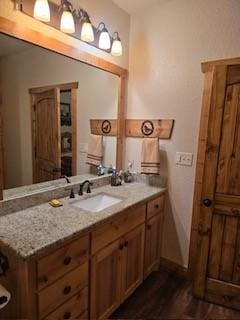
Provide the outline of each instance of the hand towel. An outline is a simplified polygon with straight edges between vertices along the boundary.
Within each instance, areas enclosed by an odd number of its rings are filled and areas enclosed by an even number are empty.
[[[103,137],[100,135],[95,135],[91,134],[90,136],[90,140],[88,146],[88,150],[87,159],[86,163],[90,165],[96,166],[100,166],[98,165],[102,164],[103,156]]]
[[[144,138],[142,144],[142,154],[141,169],[141,173],[148,174],[155,174],[159,175],[160,173],[160,160],[159,143],[159,139],[157,138]]]

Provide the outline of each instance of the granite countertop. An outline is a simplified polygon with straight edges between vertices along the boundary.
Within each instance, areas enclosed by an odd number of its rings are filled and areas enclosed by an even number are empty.
[[[0,242],[5,246],[10,247],[21,259],[26,259],[40,253],[45,249],[59,242],[69,239],[75,235],[79,235],[83,232],[89,231],[98,224],[134,205],[151,197],[166,192],[165,188],[154,187],[144,183],[136,183],[126,184],[119,187],[104,186],[94,189],[91,195],[78,196],[74,199],[65,198],[61,199],[63,206],[58,208],[53,208],[47,203],[33,207],[4,216],[0,218]],[[79,199],[84,199],[90,196],[93,196],[100,193],[105,193],[122,199],[121,202],[97,213],[91,213],[72,206],[71,203]]]

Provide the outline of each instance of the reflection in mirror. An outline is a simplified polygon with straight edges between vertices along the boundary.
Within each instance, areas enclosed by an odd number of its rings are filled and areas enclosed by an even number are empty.
[[[24,186],[28,186],[29,191],[35,189],[31,184],[42,183],[38,188],[55,186],[63,180],[56,180],[63,176],[71,176],[91,174],[96,174],[96,167],[86,164],[90,134],[90,119],[117,119],[118,109],[118,97],[119,77],[75,60],[5,35],[0,34],[0,110],[3,118],[4,168],[4,195],[17,193]],[[105,167],[116,166],[116,148],[117,140],[115,136],[103,136],[103,157],[101,162]],[[56,181],[50,184],[45,182]]]

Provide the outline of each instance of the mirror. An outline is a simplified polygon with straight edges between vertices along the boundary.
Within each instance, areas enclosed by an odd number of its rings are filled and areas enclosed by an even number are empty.
[[[118,113],[119,76],[113,74],[56,53],[5,35],[0,34],[0,99],[4,133],[3,138],[4,154],[3,158],[4,188],[4,198],[19,193],[24,186],[31,190],[35,189],[33,184],[42,183],[37,188],[58,184],[62,176],[71,177],[81,175],[96,174],[96,167],[86,164],[89,144],[91,135],[90,120],[98,119],[107,120],[116,120]],[[116,135],[103,135],[102,139],[103,151],[102,163],[105,167],[116,166],[116,158],[117,140]]]

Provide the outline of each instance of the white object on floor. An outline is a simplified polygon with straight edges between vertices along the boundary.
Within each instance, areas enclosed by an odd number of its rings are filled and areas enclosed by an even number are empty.
[[[72,202],[72,206],[88,211],[92,212],[94,213],[99,212],[120,202],[122,201],[121,199],[107,195],[108,194],[99,194],[83,200],[79,200]]]
[[[11,298],[11,295],[9,291],[0,284],[0,309],[3,309],[9,302]]]

